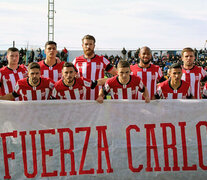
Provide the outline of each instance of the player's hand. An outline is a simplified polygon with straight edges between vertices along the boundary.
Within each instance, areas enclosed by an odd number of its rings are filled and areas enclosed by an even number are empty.
[[[96,101],[101,104],[101,102],[102,104],[104,99],[103,96],[98,96],[98,99],[97,97]]]
[[[145,98],[145,103],[150,103],[150,98],[148,97]]]

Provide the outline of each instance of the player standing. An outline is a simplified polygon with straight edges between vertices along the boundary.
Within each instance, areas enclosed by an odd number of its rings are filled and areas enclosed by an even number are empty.
[[[165,79],[162,73],[162,71],[160,67],[151,63],[152,57],[151,49],[150,48],[145,46],[140,49],[139,56],[140,60],[139,64],[132,65],[130,66],[132,74],[138,76],[142,79],[143,83],[148,90],[150,99],[155,95],[156,91],[157,83],[165,81]],[[137,99],[144,99],[144,98],[140,92]]]
[[[40,66],[41,71],[41,75],[44,77],[52,79],[55,83],[56,82],[60,79],[61,79],[62,73],[61,73],[64,62],[58,62],[57,57],[56,59],[57,50],[57,46],[56,42],[52,41],[47,41],[45,45],[45,49],[46,59],[39,62],[38,62]]]
[[[112,74],[112,75],[116,75],[117,74],[116,70],[110,63],[110,61],[105,58],[106,57],[96,55],[94,51],[95,47],[95,39],[94,37],[90,35],[87,35],[83,37],[82,42],[82,46],[84,53],[84,55],[75,58],[73,62],[73,63],[78,70],[79,74],[85,78],[93,80],[97,80],[101,78],[104,78],[104,70]],[[98,97],[99,89],[101,89],[101,86],[97,86],[95,89],[91,90],[92,89],[87,89],[86,92],[86,99],[89,100],[94,100]]]
[[[50,99],[52,92],[53,86],[54,88],[54,83],[51,79],[47,78],[41,77],[40,68],[39,64],[35,62],[33,62],[29,64],[28,69],[28,78],[26,78],[19,80],[18,81],[13,92],[0,97],[0,100],[12,100],[18,96],[20,101],[41,100],[45,100]]]
[[[201,88],[200,84],[201,80],[204,81],[206,81],[207,79],[207,74],[205,70],[201,67],[194,65],[195,55],[194,50],[191,48],[188,47],[183,49],[181,54],[183,63],[182,73],[183,71],[182,80],[183,80],[189,83],[191,88],[192,93],[196,100],[201,98]]]
[[[96,81],[92,81],[83,77],[77,78],[76,79],[77,71],[77,70],[73,64],[69,62],[67,62],[63,65],[62,74],[62,79],[55,83],[55,86],[53,90],[53,97],[57,99],[79,100],[85,99],[86,89],[93,89],[97,86],[95,85],[103,85],[107,79],[105,79],[103,78]]]
[[[169,72],[169,76],[170,76],[169,80],[167,80],[159,84],[157,89],[157,93],[155,96],[156,99],[161,99],[159,98],[166,99],[192,99],[193,97],[191,91],[191,89],[189,83],[185,82],[186,81],[181,80],[182,74],[182,68],[180,64],[178,63],[174,63],[176,64],[171,65]]]
[[[17,48],[13,47],[12,47],[7,50],[7,55],[8,65],[0,69],[0,79],[1,95],[3,96],[12,92],[13,92],[14,89],[17,81],[26,77],[27,75],[27,68],[23,65],[18,65],[19,59],[19,51]]]
[[[145,99],[145,102],[148,103],[150,102],[149,95],[147,88],[144,86],[142,81],[140,77],[134,75],[130,75],[130,66],[128,62],[126,61],[119,61],[118,65],[117,66],[117,76],[107,79],[103,89],[101,89],[99,93],[99,97],[97,99],[98,102],[100,103],[104,102],[103,101],[104,96],[108,94],[110,91],[112,99],[128,99],[133,100],[138,99],[138,91],[140,91],[143,95]]]

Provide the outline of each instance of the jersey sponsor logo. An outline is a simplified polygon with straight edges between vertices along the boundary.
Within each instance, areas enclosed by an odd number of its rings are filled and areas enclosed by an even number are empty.
[[[199,76],[195,76],[195,80],[199,81],[197,80],[199,80]]]
[[[41,95],[43,98],[46,94],[46,92],[42,92]]]
[[[96,65],[96,69],[101,69],[101,65]]]
[[[87,81],[84,81],[84,85],[87,87],[90,87],[91,85],[91,83]]]
[[[153,75],[151,76],[153,81],[154,80],[156,79],[156,75]]]

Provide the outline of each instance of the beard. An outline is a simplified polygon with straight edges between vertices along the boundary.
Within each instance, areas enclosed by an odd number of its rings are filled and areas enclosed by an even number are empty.
[[[73,82],[74,80],[74,78],[69,78],[65,80],[67,81],[66,82],[69,84]]]
[[[39,79],[35,77],[35,78],[32,79],[32,83],[35,84],[39,81]]]
[[[145,61],[141,59],[141,62],[146,65],[150,63],[151,60]]]
[[[94,50],[88,49],[89,50],[84,50],[84,54],[88,56],[90,56],[94,54]]]
[[[186,62],[187,67],[188,66],[191,66],[195,63],[193,62]]]

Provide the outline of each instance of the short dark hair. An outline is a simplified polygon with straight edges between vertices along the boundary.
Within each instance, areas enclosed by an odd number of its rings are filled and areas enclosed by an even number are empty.
[[[84,40],[85,39],[93,40],[95,44],[96,41],[94,37],[95,36],[89,35],[85,35],[82,39],[82,43]]]
[[[117,68],[124,68],[129,67],[130,69],[130,65],[128,61],[121,60],[121,62],[120,60],[117,66]]]
[[[57,43],[53,41],[47,41],[45,44],[45,48],[49,45],[55,45],[57,48]]]
[[[76,72],[78,72],[77,68],[75,67],[73,63],[69,62],[65,62],[62,68],[63,69],[65,67],[73,67]]]
[[[170,69],[174,69],[172,68],[177,69],[179,69],[177,68],[182,69],[182,67],[180,63],[173,63],[170,67]]]
[[[192,48],[188,47],[187,47],[183,49],[181,53],[181,56],[183,56],[184,52],[193,52],[195,54],[194,50]]]
[[[40,70],[40,65],[36,62],[31,62],[28,66],[28,70],[37,68],[38,69]]]
[[[10,47],[9,49],[8,47],[7,53],[10,52],[18,52],[16,51],[20,52],[19,51],[16,47]]]

